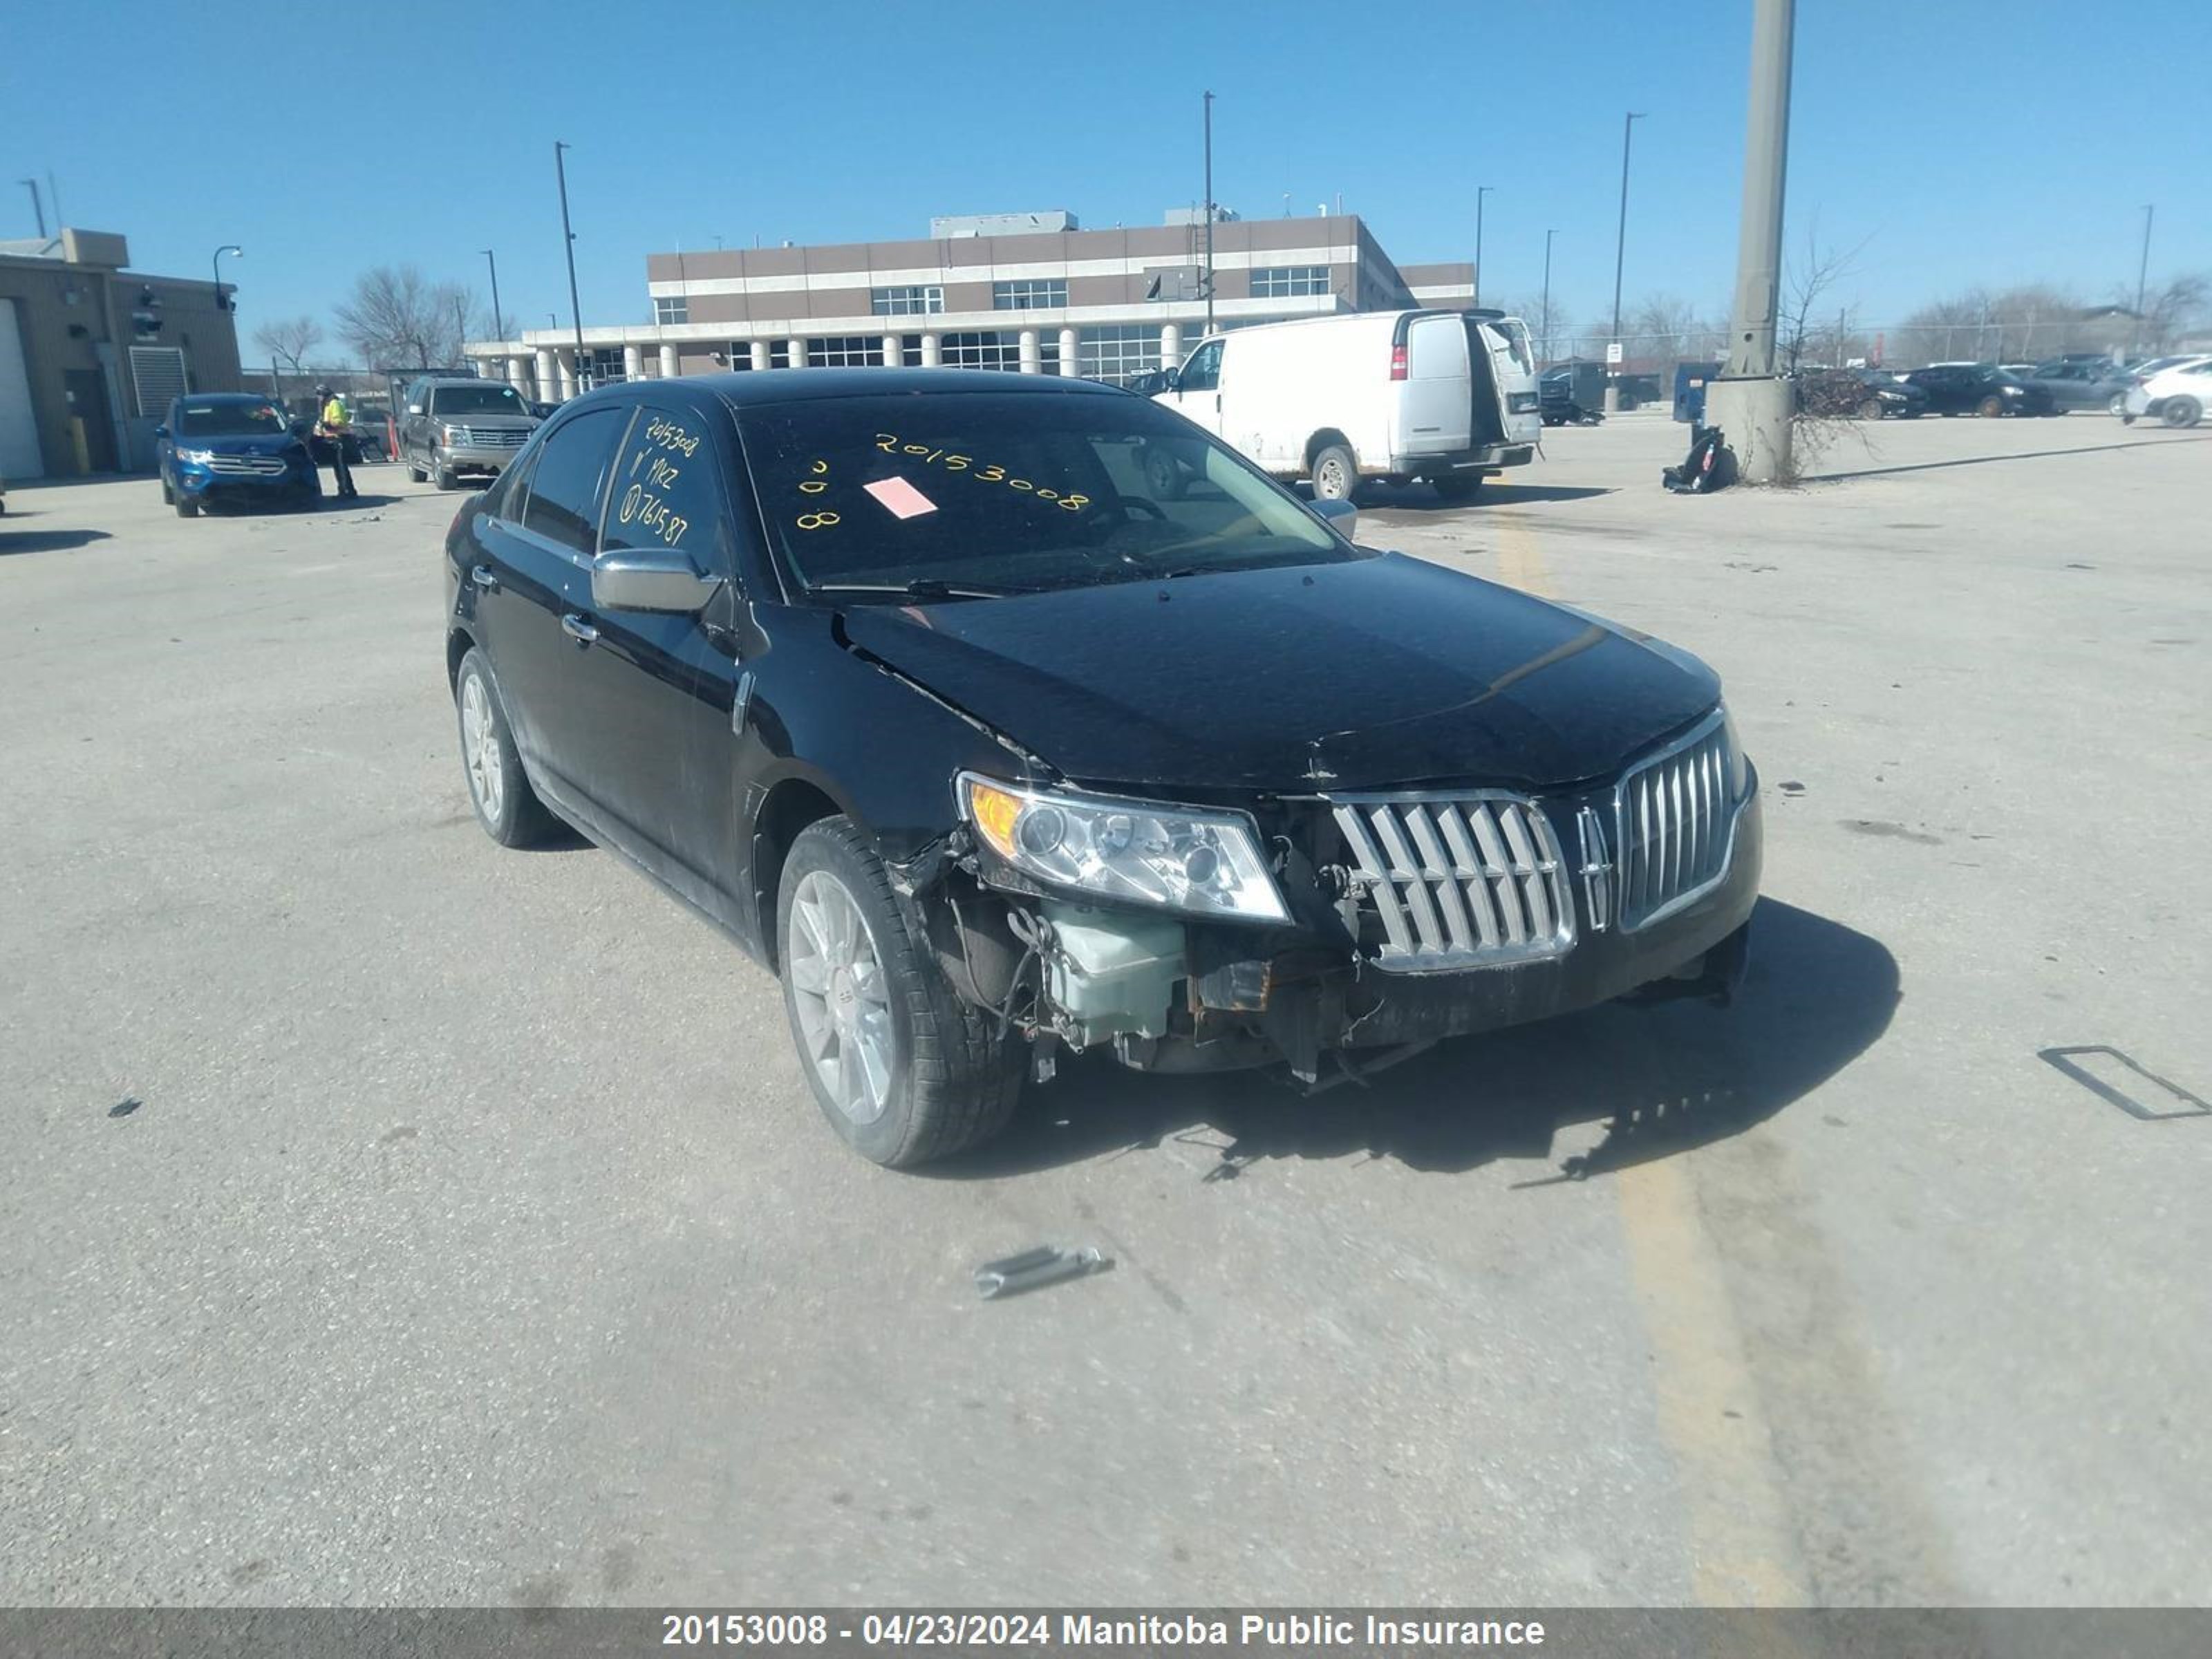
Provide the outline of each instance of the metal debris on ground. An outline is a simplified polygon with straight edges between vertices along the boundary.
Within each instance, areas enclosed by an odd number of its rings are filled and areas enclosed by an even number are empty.
[[[126,1117],[139,1109],[143,1103],[136,1097],[126,1097],[108,1109],[106,1115],[112,1119]]]
[[[1022,1254],[983,1264],[975,1270],[975,1285],[983,1299],[999,1299],[1054,1283],[1104,1271],[1111,1266],[1110,1260],[1092,1246],[1068,1251],[1053,1246],[1041,1246]]]
[[[2166,1079],[2148,1070],[2125,1053],[2106,1044],[2049,1048],[2038,1051],[2038,1057],[2104,1100],[2140,1121],[2150,1121],[2212,1115],[2212,1104]],[[2081,1060],[2092,1058],[2114,1062],[2115,1066],[2181,1103],[2173,1107],[2144,1102],[2112,1082],[2094,1074]]]

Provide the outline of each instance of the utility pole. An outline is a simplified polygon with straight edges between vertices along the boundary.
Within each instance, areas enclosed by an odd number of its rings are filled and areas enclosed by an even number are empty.
[[[26,178],[19,181],[29,191],[33,204],[38,237],[43,241],[47,234],[43,204],[40,197],[37,179]]]
[[[1632,112],[1625,116],[1623,155],[1616,250],[1616,270],[1610,340],[1617,346],[1620,342],[1620,307],[1625,254],[1625,231],[1633,120],[1644,118],[1643,113]],[[1609,363],[1604,404],[1606,413],[1617,413],[1620,405],[1619,374],[1620,364]]]
[[[1548,368],[1552,360],[1552,336],[1549,307],[1549,292],[1552,263],[1553,241],[1557,234],[1556,228],[1547,230],[1546,236],[1541,312],[1542,349],[1544,365]]]
[[[2130,356],[2134,356],[2139,343],[2147,287],[2148,258],[2151,239],[2154,204],[2145,204],[2142,209],[2145,216],[2139,265],[2138,285],[2131,326]]]
[[[1790,477],[1793,388],[1775,374],[1795,0],[1753,0],[1749,106],[1747,112],[1738,270],[1727,361],[1709,389],[1706,421],[1727,433],[1743,481],[1760,483]]]
[[[216,250],[211,260],[211,268],[214,273],[214,283],[216,309],[220,312],[228,308],[225,304],[220,272],[220,259],[226,252],[238,258],[243,258],[243,248],[236,245],[224,245]]]
[[[1483,218],[1484,198],[1493,191],[1494,187],[1479,186],[1477,191],[1477,215],[1474,265],[1471,305],[1480,307],[1480,289],[1483,242]]]
[[[572,304],[572,323],[574,342],[576,384],[584,386],[586,375],[574,257],[574,234],[572,228],[565,182],[564,151],[571,146],[557,140],[555,148],[564,236],[564,244]]]
[[[497,282],[495,258],[492,248],[481,251],[489,267],[491,291],[494,307],[494,337],[504,341],[505,334]]]
[[[1204,237],[1206,322],[1206,332],[1212,334],[1214,325],[1214,250],[1213,246],[1214,207],[1212,178],[1211,108],[1215,95],[1208,89],[1203,94],[1205,223]]]

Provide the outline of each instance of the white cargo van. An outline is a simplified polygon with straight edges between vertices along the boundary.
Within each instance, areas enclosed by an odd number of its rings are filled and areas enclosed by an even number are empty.
[[[1471,497],[1486,475],[1531,460],[1541,433],[1539,386],[1528,331],[1520,319],[1495,312],[1420,309],[1343,315],[1252,326],[1208,337],[1191,352],[1156,398],[1222,438],[1279,479],[1310,479],[1317,498],[1346,498],[1363,479],[1426,480],[1449,499]],[[1162,449],[1142,458],[1158,488],[1181,464]]]

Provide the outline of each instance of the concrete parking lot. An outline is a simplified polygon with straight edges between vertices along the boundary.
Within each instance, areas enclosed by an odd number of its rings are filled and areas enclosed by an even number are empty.
[[[0,1604],[775,1602],[2201,1603],[2212,1599],[2212,1425],[2197,1405],[2212,1358],[2203,1268],[2212,1243],[2211,987],[2211,438],[2079,417],[1846,428],[1796,491],[1663,495],[1684,430],[1652,416],[1547,434],[1545,459],[1467,508],[1385,493],[1362,518],[1362,538],[1596,610],[1692,647],[1720,670],[1764,782],[1770,860],[1750,981],[1735,1007],[1613,1008],[1435,1051],[1374,1082],[1305,1102],[1267,1079],[1143,1079],[1103,1062],[1066,1066],[1006,1142],[941,1171],[888,1175],[843,1152],[805,1095],[771,980],[610,857],[584,845],[503,853],[470,817],[441,671],[438,546],[458,502],[378,466],[344,512],[177,521],[147,479],[15,489],[1,523],[0,1054]],[[973,1266],[1041,1242],[1098,1245],[1113,1271],[1000,1304],[975,1299]],[[2118,1051],[2083,1061],[2144,1118],[2038,1056],[2075,1045]]]

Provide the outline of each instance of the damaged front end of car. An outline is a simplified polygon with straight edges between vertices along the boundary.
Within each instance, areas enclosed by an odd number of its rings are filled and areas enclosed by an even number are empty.
[[[1131,1068],[1173,1073],[1282,1065],[1309,1088],[1358,1075],[1449,1037],[1526,1023],[1619,998],[1728,997],[1742,974],[1762,856],[1756,777],[1723,711],[1717,708],[1602,777],[1534,793],[1479,787],[1347,792],[1254,792],[1234,803],[1178,804],[963,773],[955,781],[959,827],[893,873],[955,990],[1032,1047],[1036,1074],[1048,1078],[1057,1050],[1106,1048]]]

